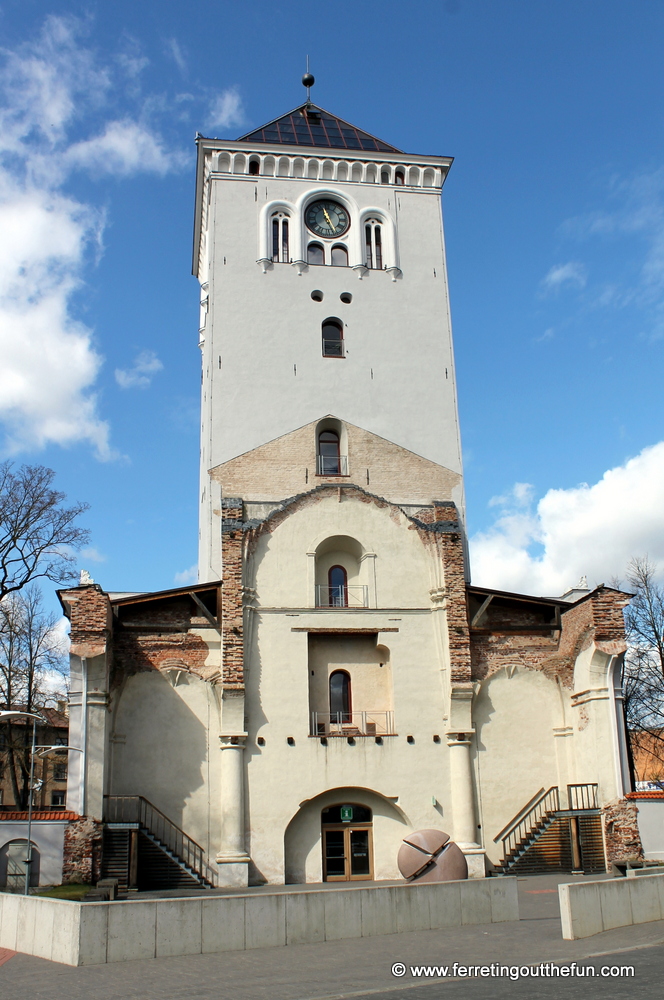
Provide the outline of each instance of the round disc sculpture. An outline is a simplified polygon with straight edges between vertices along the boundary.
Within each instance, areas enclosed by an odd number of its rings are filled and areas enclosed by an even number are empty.
[[[401,873],[408,882],[436,882],[467,879],[468,875],[466,859],[459,847],[451,841],[448,834],[438,830],[426,829],[409,834],[404,840],[399,850],[397,861]]]

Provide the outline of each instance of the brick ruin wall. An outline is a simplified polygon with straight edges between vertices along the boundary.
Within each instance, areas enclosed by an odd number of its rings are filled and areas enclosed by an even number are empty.
[[[242,690],[244,683],[243,591],[243,553],[244,549],[243,528],[243,502],[238,499],[224,499],[222,503],[222,555],[223,577],[221,593],[221,604],[223,683],[224,688]]]
[[[637,820],[638,810],[636,802],[625,799],[620,799],[603,807],[602,814],[606,852],[607,865],[642,861],[644,856]]]
[[[563,611],[561,617],[562,631],[546,633],[542,625],[537,635],[537,623],[533,621],[533,632],[529,634],[501,634],[501,627],[508,628],[510,624],[529,624],[527,618],[518,612],[505,616],[490,615],[487,622],[488,628],[496,630],[489,634],[471,636],[472,679],[481,682],[505,667],[517,665],[530,670],[538,670],[552,680],[558,680],[568,689],[573,688],[574,666],[578,655],[594,642],[599,648],[609,653],[619,653],[625,649],[624,623],[622,611],[630,596],[609,588],[599,588],[579,604]]]
[[[64,834],[63,867],[62,880],[63,884],[75,883],[96,884],[101,876],[102,834],[102,824],[89,817],[81,817],[67,824]]]

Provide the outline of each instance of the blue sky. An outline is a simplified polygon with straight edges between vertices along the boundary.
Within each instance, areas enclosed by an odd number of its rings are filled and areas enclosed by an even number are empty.
[[[664,110],[661,57],[664,34],[664,5],[653,0],[440,0],[411,6],[389,0],[302,6],[295,2],[70,2],[0,1],[0,416],[3,457],[49,465],[70,497],[90,502],[91,547],[80,561],[107,590],[161,589],[187,582],[196,557],[198,472],[198,290],[190,271],[196,132],[234,138],[301,103],[305,55],[317,80],[312,96],[322,106],[410,152],[454,155],[455,162],[443,192],[474,582],[540,593],[559,593],[585,572],[591,584],[623,574],[630,556],[647,554],[664,571],[664,442],[661,359],[664,342]]]

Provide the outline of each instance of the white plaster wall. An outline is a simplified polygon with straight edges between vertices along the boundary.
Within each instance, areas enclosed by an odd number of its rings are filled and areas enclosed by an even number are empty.
[[[573,705],[569,714],[574,731],[574,749],[571,782],[597,782],[600,805],[622,796],[623,792],[620,770],[616,729],[615,708],[609,688],[609,675],[611,656],[592,645],[580,653],[575,664]]]
[[[212,855],[219,851],[220,823],[220,752],[218,748],[219,716],[218,702],[212,685],[191,674],[172,672],[165,676],[156,670],[130,676],[118,697],[114,726],[111,795],[142,795]]]
[[[644,854],[647,859],[653,859],[664,860],[664,800],[651,800],[641,799],[636,802],[638,809],[638,824],[643,846]]]
[[[424,826],[451,830],[448,750],[445,739],[446,673],[436,641],[428,591],[432,558],[404,517],[359,501],[340,502],[335,497],[297,510],[263,540],[252,560],[258,607],[251,613],[250,643],[246,671],[246,698],[249,736],[245,756],[247,763],[247,845],[257,870],[253,876],[277,883],[284,880],[284,849],[286,830],[305,802],[316,799],[316,806],[308,808],[299,835],[306,838],[291,850],[291,867],[313,881],[321,879],[320,809],[317,797],[326,794],[325,804],[345,801],[348,786],[358,786],[391,808],[377,814],[374,837],[376,871],[381,878],[397,877],[396,848],[406,831]],[[311,679],[307,631],[293,632],[294,628],[364,628],[376,630],[379,644],[388,648],[396,735],[385,737],[381,746],[369,737],[355,739],[355,746],[330,736],[326,747],[309,735],[309,691]],[[314,550],[328,535],[349,534],[376,555],[378,604],[382,609],[314,609],[307,606],[305,552]],[[361,690],[354,694],[354,711],[379,707],[359,702]],[[362,696],[373,699],[379,694],[368,685]],[[367,797],[353,800],[369,805]]]
[[[356,206],[351,227],[357,228],[359,211],[376,204],[396,222],[402,278],[394,282],[388,272],[370,271],[360,282],[351,267],[309,266],[302,276],[291,264],[276,264],[265,273],[258,265],[259,212],[264,203],[278,198],[295,204],[307,188],[320,193],[322,185],[292,178],[262,178],[257,182],[232,177],[212,180],[210,294],[204,357],[204,378],[212,399],[210,468],[329,412],[375,432],[456,472],[461,470],[440,204],[438,193],[334,182],[326,185],[330,197],[340,193]],[[326,359],[321,356],[320,325],[327,316],[337,316],[345,323],[346,360]],[[311,290],[323,290],[324,302],[311,301]],[[347,305],[340,302],[339,295],[350,290],[354,300]]]
[[[31,841],[37,847],[40,856],[39,869],[39,885],[59,885],[62,881],[64,831],[67,824],[65,821],[33,821],[31,831]],[[27,840],[27,822],[0,822],[0,850],[9,842],[16,840]]]
[[[475,768],[479,778],[484,846],[491,861],[495,863],[502,858],[502,843],[494,844],[493,839],[539,789],[559,784],[553,729],[560,725],[558,692],[555,683],[539,672],[516,667],[510,678],[505,670],[499,671],[482,684],[473,704],[473,717],[476,731]]]

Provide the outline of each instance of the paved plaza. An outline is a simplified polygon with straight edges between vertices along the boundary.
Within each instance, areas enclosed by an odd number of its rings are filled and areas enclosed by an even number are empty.
[[[563,941],[560,929],[557,883],[571,880],[570,876],[539,876],[519,880],[521,921],[290,947],[140,961],[76,969],[20,954],[0,957],[0,1000],[23,996],[43,1000],[212,1000],[327,1000],[367,996],[373,1000],[427,1000],[467,998],[583,998],[587,1000],[662,997],[664,979],[664,921],[618,929],[579,941]],[[529,977],[453,975],[453,966],[534,966],[550,963],[566,966],[573,962],[597,969],[595,978],[572,976]],[[440,973],[429,979],[412,974],[411,967],[448,966],[447,978]],[[634,976],[600,976],[601,967],[634,966]],[[391,973],[395,962],[406,966],[406,974],[397,978]]]

